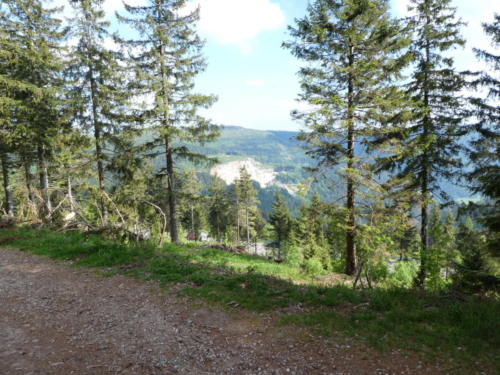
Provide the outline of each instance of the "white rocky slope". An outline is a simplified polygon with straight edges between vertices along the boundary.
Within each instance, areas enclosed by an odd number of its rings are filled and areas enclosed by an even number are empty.
[[[210,173],[213,177],[216,175],[226,182],[226,184],[231,184],[240,177],[240,168],[245,167],[249,173],[252,179],[260,184],[263,189],[270,186],[278,186],[286,189],[289,193],[293,194],[296,192],[296,188],[292,185],[287,185],[277,181],[276,178],[279,173],[270,168],[264,166],[252,158],[245,158],[247,159],[233,161],[216,165],[210,169]]]

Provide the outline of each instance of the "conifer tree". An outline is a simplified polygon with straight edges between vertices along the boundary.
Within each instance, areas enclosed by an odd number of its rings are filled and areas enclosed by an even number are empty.
[[[63,131],[68,124],[64,116],[64,103],[62,99],[63,82],[62,75],[63,62],[61,58],[61,44],[67,32],[61,28],[61,21],[54,16],[61,9],[55,8],[51,9],[45,8],[43,3],[39,0],[9,0],[5,1],[10,16],[9,21],[12,27],[8,29],[9,36],[23,52],[19,57],[23,59],[16,74],[19,79],[37,89],[27,92],[21,99],[25,110],[22,116],[16,118],[16,131],[24,137],[25,142],[35,145],[38,162],[38,171],[45,210],[51,212],[52,206],[49,191],[49,183],[48,166],[51,150],[51,145],[57,133]]]
[[[252,215],[254,219],[258,219],[259,214],[255,212],[258,200],[257,197],[257,192],[253,186],[251,176],[245,167],[240,168],[240,175],[235,184],[235,190],[239,206],[243,209],[244,219],[246,233],[247,247],[250,243],[252,228],[257,221],[255,220],[250,220]],[[240,223],[239,218],[238,221]]]
[[[274,230],[280,248],[284,242],[288,240],[290,234],[292,222],[292,217],[288,205],[280,193],[275,193],[275,200],[272,206],[272,211],[270,215],[269,220]]]
[[[37,87],[27,81],[23,73],[24,63],[28,57],[22,44],[22,40],[16,31],[16,21],[10,7],[0,8],[0,158],[5,196],[5,211],[12,216],[15,212],[13,193],[13,189],[11,185],[11,175],[14,164],[14,153],[21,154],[21,144],[25,144],[26,130],[23,126],[23,116],[27,116],[29,107],[28,101],[24,100],[28,95],[33,96],[37,93]]]
[[[472,293],[483,293],[489,291],[497,291],[500,286],[500,279],[494,275],[494,271],[488,261],[485,250],[487,245],[485,237],[481,230],[476,229],[470,216],[467,216],[466,221],[458,226],[457,236],[457,247],[461,257],[460,261],[455,262],[455,273],[451,274],[455,286],[461,291]]]
[[[179,209],[181,221],[183,222],[187,231],[193,234],[194,238],[198,239],[204,220],[204,213],[201,206],[202,200],[201,191],[202,187],[194,169],[190,169],[182,172],[179,178]]]
[[[331,265],[331,260],[332,260],[327,240],[323,231],[323,223],[322,218],[318,215],[321,211],[317,209],[322,206],[322,202],[319,201],[319,196],[315,196],[317,197],[308,205],[305,204],[300,207],[298,220],[296,222],[296,229],[298,242],[300,243],[306,266],[309,261],[321,265],[322,269],[329,269]]]
[[[474,116],[479,120],[475,125],[475,129],[478,135],[471,143],[469,151],[475,168],[468,176],[469,180],[474,183],[473,188],[475,192],[483,194],[490,201],[486,203],[485,214],[483,220],[484,224],[490,229],[489,249],[491,254],[496,257],[500,256],[500,168],[498,162],[500,151],[500,109],[498,102],[500,95],[500,54],[484,50],[474,49],[476,57],[487,64],[490,69],[486,72],[482,72],[472,83],[473,87],[487,91],[486,97],[477,97],[471,100],[474,107]],[[492,48],[500,47],[500,14],[495,14],[493,23],[483,23],[483,30],[491,39]]]
[[[125,41],[129,47],[131,60],[134,64],[136,92],[138,96],[151,98],[152,103],[144,102],[139,115],[145,126],[152,130],[153,140],[146,145],[152,156],[163,155],[165,159],[165,167],[159,172],[166,175],[169,210],[170,235],[173,242],[178,242],[177,194],[175,179],[175,162],[180,158],[187,158],[193,161],[203,159],[202,155],[191,152],[188,147],[189,143],[203,143],[211,140],[218,135],[218,127],[197,113],[198,109],[208,107],[215,101],[215,97],[193,93],[194,78],[205,69],[205,62],[201,54],[203,43],[196,32],[196,24],[199,18],[199,9],[185,14],[187,0],[148,0],[144,6],[125,6],[129,16],[118,15],[118,19],[127,24],[137,31],[138,39]],[[182,145],[178,141],[186,141]]]
[[[10,179],[11,169],[11,165],[8,152],[5,145],[0,145],[0,163],[2,172],[2,176],[4,192],[5,197],[4,204],[6,214],[10,216],[15,216],[15,209],[14,202],[12,185]]]
[[[14,74],[16,66],[15,59],[16,53],[21,52],[16,50],[16,46],[10,38],[7,29],[9,26],[7,11],[0,8],[0,163],[2,171],[2,178],[4,194],[4,207],[7,214],[13,216],[14,213],[12,187],[10,181],[10,161],[9,152],[11,148],[14,117],[16,107],[21,104],[16,100],[18,92],[21,88],[21,82],[17,81]]]
[[[304,120],[309,130],[301,134],[300,140],[307,142],[308,154],[318,160],[318,168],[328,168],[340,163],[343,167],[347,189],[345,198],[348,217],[346,235],[346,273],[351,275],[355,273],[356,263],[355,245],[356,235],[356,192],[361,176],[358,156],[355,151],[359,149],[360,136],[366,135],[378,124],[397,120],[404,100],[396,81],[407,61],[405,48],[409,44],[399,22],[390,18],[387,0],[315,0],[308,8],[306,17],[297,21],[297,26],[288,28],[294,40],[283,44],[297,57],[311,64],[300,70],[302,92],[300,99],[312,105],[312,111],[294,114],[296,118]]]
[[[428,282],[431,288],[435,290],[440,288],[441,284],[441,266],[443,265],[445,257],[445,248],[447,244],[445,232],[441,217],[441,211],[438,204],[434,204],[431,209],[429,220],[429,244],[427,260],[428,262]]]
[[[77,44],[70,52],[71,59],[65,72],[71,84],[70,96],[74,121],[83,132],[92,132],[94,140],[94,158],[96,165],[98,187],[101,195],[99,199],[100,207],[103,217],[103,225],[107,225],[108,217],[108,211],[102,196],[105,191],[105,173],[107,156],[104,150],[107,142],[109,148],[113,135],[121,131],[127,122],[126,113],[128,113],[127,102],[128,97],[125,82],[126,73],[120,62],[119,54],[107,48],[106,43],[112,38],[108,32],[109,22],[104,20],[105,15],[102,9],[103,0],[71,0],[76,16],[70,21],[72,37],[77,39]]]
[[[207,199],[208,203],[208,215],[211,234],[216,238],[218,242],[222,242],[223,239],[230,225],[230,200],[226,191],[226,184],[219,176],[213,176],[208,187],[208,195]]]
[[[465,86],[464,76],[455,70],[453,59],[446,55],[447,51],[463,46],[465,42],[460,35],[460,28],[463,24],[456,16],[450,0],[412,0],[410,10],[413,14],[410,20],[410,26],[415,31],[411,49],[414,57],[414,68],[408,88],[414,104],[414,113],[409,125],[396,128],[387,137],[400,144],[379,161],[382,167],[396,172],[396,178],[408,178],[408,184],[405,189],[419,193],[420,215],[421,262],[418,280],[418,285],[423,286],[427,276],[428,266],[429,230],[429,205],[433,198],[433,194],[439,193],[444,200],[448,198],[437,183],[442,179],[451,179],[458,176],[463,165],[459,140],[468,130],[465,123],[467,115],[466,106],[460,92]]]

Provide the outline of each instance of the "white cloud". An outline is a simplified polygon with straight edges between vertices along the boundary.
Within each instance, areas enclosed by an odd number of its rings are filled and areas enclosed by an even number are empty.
[[[278,30],[284,27],[286,22],[284,13],[278,4],[273,3],[272,0],[190,0],[186,7],[186,11],[190,11],[199,6],[201,11],[199,26],[200,31],[205,37],[213,39],[219,43],[227,45],[234,45],[240,48],[242,53],[248,53],[252,48],[253,42],[260,32]],[[115,12],[124,13],[124,2],[132,6],[142,6],[147,4],[149,0],[105,0],[102,7],[108,19],[112,20]],[[52,0],[52,6],[64,6],[63,16],[70,18],[73,14],[73,10],[66,0]]]
[[[193,0],[192,7],[200,6],[201,16],[199,26],[202,33],[222,44],[239,46],[246,53],[250,47],[251,43],[261,32],[277,30],[285,26],[285,16],[280,6],[274,3],[270,0]]]
[[[399,17],[400,16],[401,17],[409,15],[408,8],[409,3],[410,5],[410,0],[392,0],[392,5]]]
[[[260,87],[264,85],[265,83],[265,81],[261,79],[256,79],[252,80],[248,80],[244,83],[248,86],[253,87]]]

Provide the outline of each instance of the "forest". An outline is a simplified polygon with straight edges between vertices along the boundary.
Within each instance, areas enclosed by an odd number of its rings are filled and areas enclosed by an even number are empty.
[[[446,363],[447,373],[496,373],[499,343],[500,229],[500,108],[500,13],[482,23],[483,36],[492,48],[474,49],[477,70],[459,71],[451,53],[465,48],[464,24],[451,0],[410,0],[409,17],[395,18],[388,0],[313,0],[303,15],[291,22],[280,47],[297,60],[298,108],[289,115],[301,126],[301,132],[257,131],[216,123],[203,114],[217,102],[217,93],[199,93],[195,84],[210,62],[204,56],[204,42],[199,33],[200,9],[191,7],[188,0],[146,0],[117,11],[118,31],[113,31],[103,8],[104,0],[66,0],[73,16],[66,18],[46,0],[3,0],[0,4],[0,160],[2,179],[0,198],[0,280],[6,292],[15,282],[3,282],[16,271],[5,263],[20,256],[8,251],[13,248],[93,269],[100,276],[128,275],[147,282],[154,280],[197,306],[197,298],[233,311],[266,314],[278,327],[301,327],[310,347],[324,349],[318,336],[348,340],[386,350],[413,350]],[[222,162],[240,161],[245,158],[264,163],[275,185],[262,186],[244,165],[231,182],[209,171]],[[25,303],[50,303],[50,297],[42,297]],[[38,277],[39,267],[21,280]],[[82,320],[91,308],[75,312]],[[259,314],[250,325],[266,320]],[[30,284],[34,294],[44,291]],[[121,296],[123,283],[113,292]],[[468,192],[459,198],[450,192]]]
[[[199,114],[218,100],[216,95],[195,93],[195,78],[206,69],[202,40],[197,32],[198,9],[186,11],[186,0],[149,0],[145,6],[128,6],[116,18],[132,32],[111,33],[99,0],[69,0],[66,6],[74,8],[75,18],[64,20],[58,16],[60,10],[41,0],[4,0],[0,6],[0,153],[3,187],[1,198],[2,226],[45,228],[71,236],[74,231],[130,244],[144,242],[161,247],[167,243],[188,245],[207,232],[211,246],[251,252],[255,244],[272,242],[272,260],[316,278],[338,272],[351,276],[355,288],[403,288],[498,297],[499,268],[499,74],[500,14],[483,24],[484,36],[491,41],[491,50],[475,50],[478,66],[488,66],[484,71],[458,71],[448,52],[464,47],[463,22],[457,16],[451,0],[411,0],[411,16],[400,20],[392,16],[386,0],[317,0],[310,3],[304,16],[290,25],[282,47],[301,61],[299,98],[308,108],[291,114],[304,128],[296,138],[316,164],[306,170],[310,177],[296,188],[301,204],[293,215],[281,193],[277,192],[267,215],[259,210],[256,185],[244,167],[235,183],[228,185],[216,175],[202,180],[194,166],[207,169],[218,160],[199,152],[199,145],[208,145],[219,137],[222,127]],[[307,191],[311,181],[331,178],[332,174],[342,181],[342,196],[333,202]],[[454,202],[442,188],[443,181],[465,187],[475,194],[469,201]]]

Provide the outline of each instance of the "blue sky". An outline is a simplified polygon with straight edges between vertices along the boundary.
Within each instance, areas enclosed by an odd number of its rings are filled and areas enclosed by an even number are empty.
[[[197,91],[204,93],[212,93],[218,95],[219,101],[204,114],[221,125],[237,125],[249,128],[265,130],[298,130],[302,125],[290,119],[290,110],[302,106],[294,101],[299,91],[299,87],[296,73],[300,64],[288,51],[281,48],[281,43],[288,38],[286,28],[294,19],[304,16],[307,4],[307,0],[193,0],[201,9],[200,34],[207,40],[204,52],[208,62],[208,69],[197,79]],[[453,53],[458,68],[475,70],[480,67],[474,57],[471,47],[489,48],[489,42],[482,32],[480,22],[490,22],[495,12],[500,13],[500,1],[490,0],[456,0],[452,3],[457,7],[458,15],[468,24],[462,32],[469,42],[465,49]],[[405,16],[409,0],[391,0],[394,16]],[[105,0],[104,8],[111,17],[114,11],[123,9],[121,0]],[[140,4],[143,0],[127,0],[128,4]],[[64,0],[56,0],[57,4]]]

